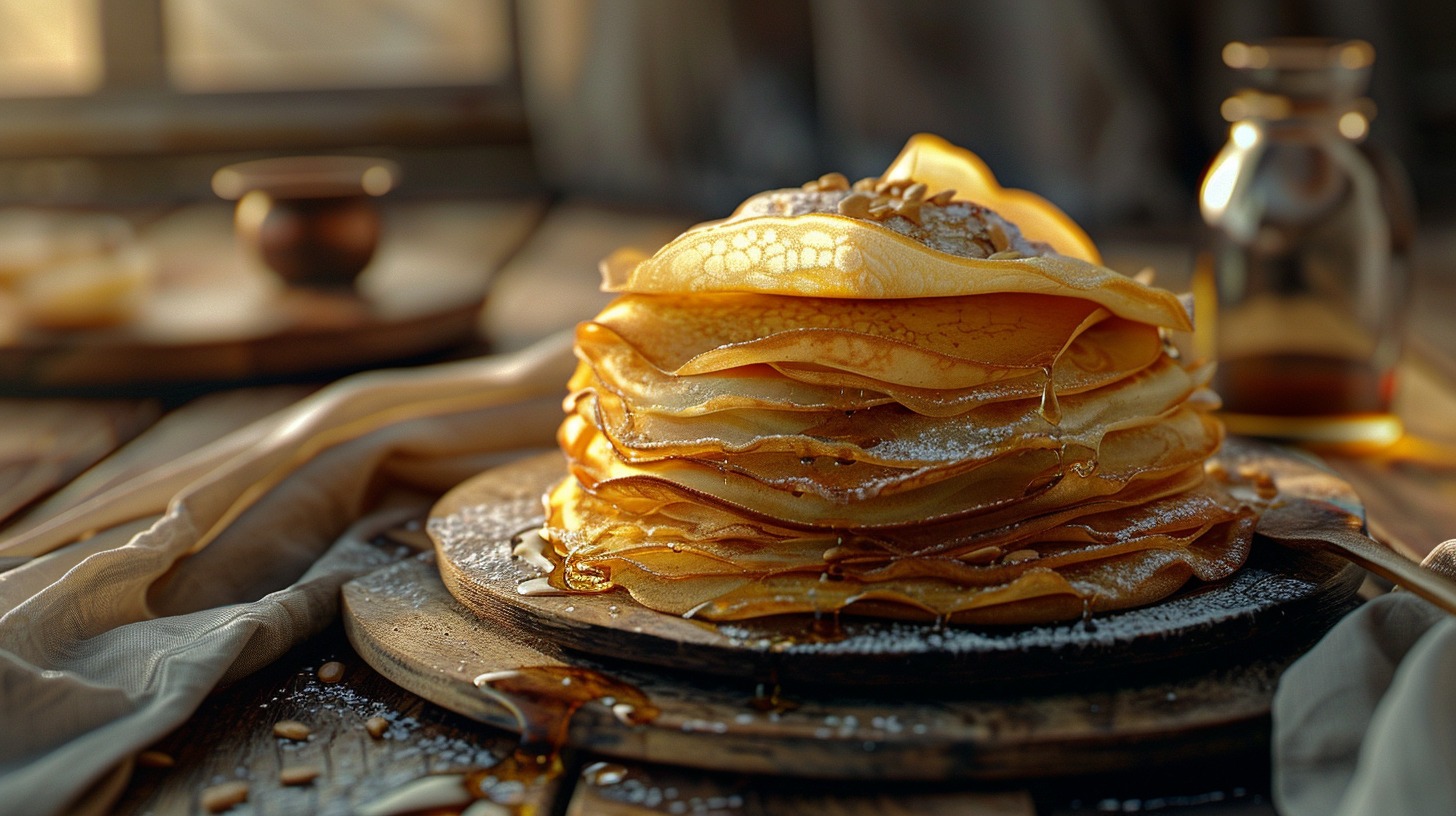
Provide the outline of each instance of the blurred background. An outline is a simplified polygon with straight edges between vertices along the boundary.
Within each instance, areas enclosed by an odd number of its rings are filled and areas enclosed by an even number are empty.
[[[1369,41],[1375,48],[1367,147],[1407,169],[1421,222],[1417,279],[1456,281],[1456,6],[1448,0],[966,0],[56,0],[0,0],[0,390],[121,387],[142,391],[164,382],[247,382],[301,375],[315,376],[440,354],[477,340],[497,350],[520,347],[599,310],[596,262],[621,245],[651,250],[696,221],[721,217],[749,195],[839,171],[854,179],[879,174],[913,133],[930,131],[981,154],[1005,185],[1038,191],[1076,218],[1100,245],[1107,265],[1129,275],[1151,265],[1164,286],[1187,289],[1204,236],[1198,203],[1200,181],[1229,135],[1225,100],[1247,81],[1222,63],[1228,42],[1303,35]],[[347,153],[387,159],[401,170],[388,198],[379,247],[345,302],[286,284],[259,262],[257,241],[211,186],[218,168],[256,158]],[[1410,302],[1435,346],[1456,350],[1456,327],[1440,313],[1448,289],[1432,288]],[[325,244],[321,217],[284,248],[304,253]],[[1311,164],[1300,185],[1319,187],[1329,174]],[[1379,285],[1404,292],[1404,275]],[[76,222],[77,211],[110,219]]]
[[[902,0],[310,0],[0,0],[0,205],[132,205],[205,199],[212,170],[227,162],[279,153],[362,152],[394,158],[404,166],[402,195],[498,194],[532,190],[714,217],[759,189],[791,185],[833,169],[855,177],[877,174],[912,132],[930,130],[981,153],[1007,184],[1039,190],[1094,230],[1125,225],[1187,224],[1196,218],[1197,181],[1227,133],[1218,106],[1235,81],[1218,56],[1225,41],[1281,35],[1360,37],[1378,52],[1371,94],[1378,108],[1371,135],[1410,167],[1421,212],[1432,218],[1456,208],[1456,9],[1448,0],[1310,0],[1166,3],[1149,0]]]

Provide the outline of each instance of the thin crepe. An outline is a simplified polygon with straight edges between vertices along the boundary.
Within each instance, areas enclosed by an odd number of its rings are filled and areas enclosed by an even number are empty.
[[[546,585],[561,592],[625,591],[649,609],[719,621],[797,613],[846,613],[984,624],[1030,624],[1155,602],[1193,579],[1218,580],[1243,564],[1262,497],[1257,483],[1205,470],[1223,437],[1207,366],[1175,356],[1165,330],[1189,328],[1178,297],[1097,265],[1096,251],[1073,223],[1033,195],[1001,189],[973,156],[918,136],[883,178],[850,185],[840,176],[752,198],[726,220],[697,226],[652,256],[620,251],[602,264],[606,289],[623,293],[576,333],[577,366],[558,436],[571,474],[547,496]],[[1030,227],[1024,230],[978,205],[925,199],[954,182]]]

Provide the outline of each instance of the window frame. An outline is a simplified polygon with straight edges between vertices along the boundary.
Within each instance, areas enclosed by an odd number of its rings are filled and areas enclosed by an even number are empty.
[[[522,143],[527,138],[514,4],[506,3],[511,55],[506,75],[496,84],[343,88],[322,90],[196,92],[177,89],[167,75],[162,0],[97,0],[103,73],[99,87],[90,94],[0,97],[0,156],[11,158],[134,156],[249,151],[278,151],[394,145],[403,147]]]

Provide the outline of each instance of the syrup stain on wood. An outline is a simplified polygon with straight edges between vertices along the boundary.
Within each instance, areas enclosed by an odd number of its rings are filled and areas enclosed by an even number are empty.
[[[528,791],[559,776],[562,772],[561,751],[567,745],[572,717],[585,704],[597,701],[609,707],[618,720],[629,726],[643,725],[655,719],[659,711],[639,688],[593,670],[573,666],[543,665],[482,674],[473,681],[481,692],[507,709],[517,720],[521,737],[515,752],[493,767],[468,773],[463,783],[471,796],[516,809],[524,815]]]

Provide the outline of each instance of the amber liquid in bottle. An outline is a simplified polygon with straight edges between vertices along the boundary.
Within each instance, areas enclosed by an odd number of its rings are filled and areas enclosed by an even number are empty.
[[[1256,45],[1230,44],[1224,59],[1252,85],[1225,103],[1230,139],[1207,172],[1199,199],[1210,232],[1209,253],[1200,263],[1194,282],[1197,297],[1214,308],[1201,310],[1199,331],[1210,333],[1202,347],[1219,361],[1213,385],[1223,400],[1223,418],[1232,432],[1320,445],[1380,446],[1398,439],[1402,429],[1391,408],[1408,272],[1406,263],[1411,221],[1393,167],[1362,143],[1370,111],[1360,97],[1373,55],[1367,44],[1300,40]]]
[[[1218,364],[1213,385],[1223,401],[1222,417],[1233,433],[1327,446],[1382,446],[1400,437],[1401,425],[1392,412],[1398,345],[1399,257],[1386,253],[1379,264],[1353,262],[1359,249],[1336,229],[1288,229],[1282,224],[1265,222],[1258,245],[1225,245],[1216,319]],[[1346,225],[1366,214],[1346,193],[1330,200],[1329,224]]]
[[[1311,416],[1376,415],[1386,412],[1394,379],[1391,371],[1380,371],[1365,361],[1310,354],[1269,354],[1221,361],[1216,388],[1228,404],[1243,412],[1273,416]]]
[[[1235,433],[1336,445],[1384,444],[1399,437],[1402,425],[1389,410],[1394,384],[1393,369],[1380,370],[1367,361],[1312,354],[1271,354],[1222,360],[1214,384],[1224,401],[1223,419]]]

